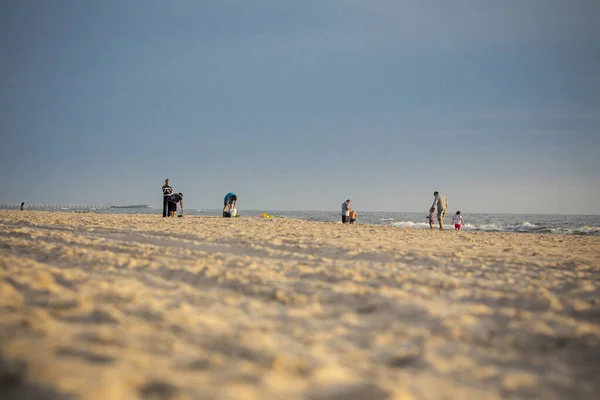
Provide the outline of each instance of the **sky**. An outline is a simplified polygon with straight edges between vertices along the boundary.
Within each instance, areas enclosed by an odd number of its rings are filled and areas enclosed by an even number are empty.
[[[600,2],[593,0],[508,0],[495,2],[480,0],[428,1],[416,0],[190,1],[122,0],[8,0],[0,2],[0,185],[0,203],[145,204],[161,207],[163,181],[169,177],[176,192],[184,192],[185,208],[218,209],[226,192],[237,193],[239,210],[337,210],[347,197],[358,211],[427,211],[436,189],[447,197],[451,208],[468,212],[600,214]]]

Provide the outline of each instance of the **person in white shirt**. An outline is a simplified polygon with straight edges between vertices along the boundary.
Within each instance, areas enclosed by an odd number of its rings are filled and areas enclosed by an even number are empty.
[[[452,225],[453,223],[456,231],[460,231],[461,230],[461,226],[465,224],[465,223],[460,211],[457,211],[452,220]]]

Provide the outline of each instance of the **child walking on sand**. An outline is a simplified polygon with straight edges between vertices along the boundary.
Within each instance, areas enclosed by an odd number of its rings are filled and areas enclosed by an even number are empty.
[[[456,232],[461,230],[461,226],[465,224],[465,223],[460,211],[457,211],[455,215],[453,216],[452,223],[454,224]]]
[[[429,215],[426,217],[429,223],[430,229],[434,229],[433,226],[433,225],[435,221],[435,208],[431,207],[429,211]]]

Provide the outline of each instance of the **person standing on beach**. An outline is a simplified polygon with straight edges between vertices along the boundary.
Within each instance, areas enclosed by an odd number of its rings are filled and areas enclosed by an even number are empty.
[[[231,192],[225,196],[224,200],[223,213],[223,217],[231,217],[231,211],[236,208],[237,200],[237,196],[235,193]]]
[[[342,202],[341,209],[342,223],[346,224],[347,223],[349,222],[350,210],[350,199],[347,199],[343,204]]]
[[[439,230],[444,230],[443,224],[443,220],[445,217],[447,211],[448,205],[446,197],[442,195],[436,190],[434,193],[434,202],[430,208],[437,207],[437,214],[439,225]]]
[[[25,206],[25,202],[22,202],[20,208],[21,211],[23,211]]]
[[[171,216],[169,215],[168,214],[168,205],[169,201],[168,200],[170,196],[174,193],[173,189],[170,185],[170,180],[166,178],[165,183],[162,187],[163,195],[163,217]]]

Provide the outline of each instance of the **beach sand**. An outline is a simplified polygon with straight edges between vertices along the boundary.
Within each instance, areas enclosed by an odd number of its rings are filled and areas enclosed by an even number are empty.
[[[367,225],[346,225],[281,219],[192,217],[164,219],[156,215],[107,215],[103,214],[0,211],[0,399],[311,399],[595,399],[600,397],[600,237],[533,234],[436,231]]]

